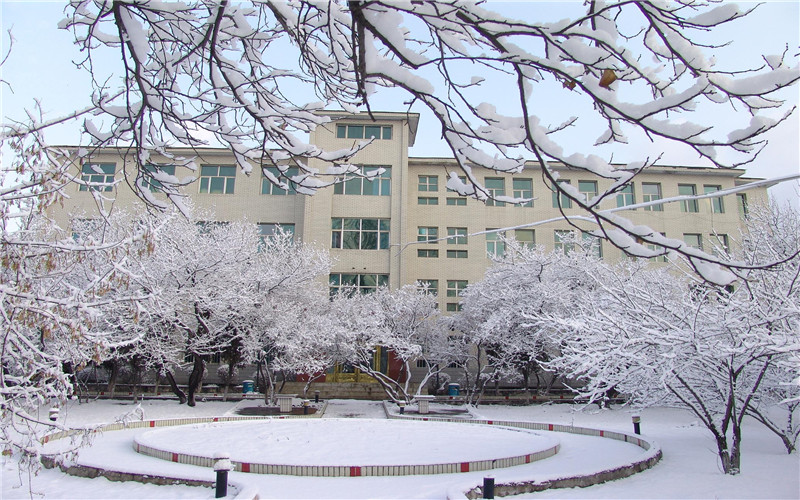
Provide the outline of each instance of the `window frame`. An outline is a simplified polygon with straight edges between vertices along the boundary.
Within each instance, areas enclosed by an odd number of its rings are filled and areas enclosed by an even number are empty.
[[[390,219],[376,218],[353,218],[337,217],[331,219],[331,248],[342,250],[388,250],[390,246]],[[365,240],[364,236],[365,234],[374,239],[375,243],[375,247],[364,247]],[[357,234],[358,247],[345,246],[349,239],[351,242],[354,234]],[[368,228],[364,229],[364,221],[375,221],[376,224],[375,229]],[[357,221],[357,228],[356,225],[354,221]]]
[[[79,191],[87,192],[91,191],[102,192],[112,192],[114,185],[114,180],[116,172],[116,162],[86,162],[81,165],[81,181],[89,184],[79,185]],[[95,170],[96,166],[100,171]]]
[[[657,182],[642,182],[642,201],[646,203],[655,201],[663,199],[661,183]],[[646,211],[663,211],[663,204],[656,204],[658,205],[645,206],[644,209]],[[647,186],[655,187],[655,193],[647,193]]]
[[[626,183],[616,194],[616,199],[617,207],[619,208],[636,204],[635,197],[635,191],[634,182]]]
[[[199,194],[230,195],[235,194],[235,184],[237,167],[235,165],[217,164],[202,164],[199,179]],[[222,191],[212,191],[215,179],[221,179],[222,183]],[[216,169],[215,174],[209,174],[211,169]],[[232,175],[227,175],[228,172],[232,172]],[[223,169],[225,169],[226,174],[223,174]]]
[[[334,194],[339,195],[364,196],[391,196],[392,172],[391,166],[387,165],[373,165],[358,165],[359,172],[354,176],[346,180],[334,183]],[[370,179],[366,178],[365,175],[383,169],[381,173],[376,175]],[[371,188],[370,192],[366,192],[367,188]]]
[[[498,196],[505,196],[505,178],[501,177],[486,177],[484,180],[484,184],[489,196],[486,200],[486,206],[505,207],[505,202],[493,199]],[[499,185],[492,187],[490,186],[491,182]]]
[[[515,205],[521,207],[533,207],[533,178],[520,178],[512,177],[512,192],[514,198],[530,198],[530,201]],[[527,183],[527,186],[520,186],[519,183]]]
[[[572,209],[572,200],[564,193],[560,191],[554,187],[552,194],[552,207],[558,209]],[[571,185],[571,181],[566,179],[560,179],[555,183],[560,184],[567,184]]]
[[[278,167],[272,166],[262,167],[261,186],[260,195],[279,196],[285,196],[298,194],[295,187],[295,182],[291,180],[291,177],[299,175],[299,167],[289,167],[283,173]],[[278,179],[285,179],[289,189],[285,190],[279,187],[270,181],[263,172],[263,169],[267,169],[271,173]]]
[[[691,200],[681,200],[681,213],[699,213],[698,200],[693,199]],[[697,192],[696,185],[694,184],[678,184],[678,196],[696,196]],[[682,190],[683,188],[691,190],[691,193],[683,193]]]
[[[723,198],[724,197],[720,196],[715,197],[706,199],[709,203],[709,211],[714,214],[721,214],[725,213]],[[723,190],[721,185],[703,185],[703,194],[709,194]]]

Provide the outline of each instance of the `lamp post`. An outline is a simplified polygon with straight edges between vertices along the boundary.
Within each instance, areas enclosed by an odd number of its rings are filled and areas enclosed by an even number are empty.
[[[227,496],[227,486],[228,472],[233,468],[230,459],[230,455],[225,452],[216,452],[213,457],[215,461],[213,467],[216,472],[215,498],[222,498]]]
[[[632,417],[632,421],[634,429],[634,433],[638,435],[640,434],[640,416],[638,415],[633,415]]]

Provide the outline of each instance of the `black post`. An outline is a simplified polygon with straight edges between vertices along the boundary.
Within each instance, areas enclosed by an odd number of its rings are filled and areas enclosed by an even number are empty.
[[[315,403],[319,403],[319,396],[320,392],[319,390],[315,390]]]
[[[227,496],[227,486],[228,470],[216,470],[216,481],[215,498],[223,498]]]
[[[632,420],[634,429],[634,433],[638,435],[640,434],[640,416],[635,416],[632,417]]]
[[[494,491],[495,487],[495,479],[492,477],[484,477],[483,482],[483,487],[482,492],[483,494],[482,499],[494,499],[495,495]]]

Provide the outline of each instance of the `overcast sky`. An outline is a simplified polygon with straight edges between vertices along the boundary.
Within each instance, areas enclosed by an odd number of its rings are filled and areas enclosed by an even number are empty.
[[[69,32],[57,29],[56,25],[63,17],[64,2],[41,2],[0,0],[0,22],[3,31],[2,54],[9,50],[8,29],[12,32],[14,40],[9,59],[0,70],[3,79],[11,85],[0,88],[0,113],[3,121],[24,118],[24,110],[32,107],[34,99],[38,99],[49,117],[54,117],[88,104],[90,83],[86,72],[76,68],[72,61],[81,58]],[[721,63],[738,64],[742,67],[761,65],[761,54],[779,54],[788,43],[790,53],[796,54],[800,45],[800,1],[772,1],[760,6],[753,14],[715,35],[715,41],[731,40],[733,44],[718,53]],[[800,172],[800,119],[796,111],[789,121],[769,137],[770,143],[757,161],[747,169],[748,175],[767,178]],[[567,9],[581,6],[550,2],[505,2],[488,4],[506,14],[522,18],[535,16],[549,21],[569,16]],[[416,146],[409,153],[415,156],[450,156],[449,149],[439,137],[436,121],[420,109],[412,109],[422,113]],[[650,155],[663,152],[662,164],[702,165],[696,154],[671,147],[661,149],[663,145],[641,141],[641,150],[629,147],[626,153],[615,153],[614,161],[632,161],[640,158],[627,158],[622,155]],[[373,98],[373,109],[403,112],[403,95],[387,90]],[[49,141],[59,144],[74,144],[81,139],[76,125],[50,132]],[[773,188],[773,194],[781,199],[790,199],[798,206],[798,183]],[[795,104],[799,102],[800,90],[796,87],[782,96]],[[741,6],[752,7],[754,3],[740,2]]]

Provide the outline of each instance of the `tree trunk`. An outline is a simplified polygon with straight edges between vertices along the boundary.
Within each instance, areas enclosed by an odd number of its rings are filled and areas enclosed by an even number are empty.
[[[172,391],[179,399],[179,404],[183,404],[187,402],[187,398],[185,393],[180,389],[175,381],[173,374],[168,370],[164,370],[165,375],[164,375],[168,382]]]
[[[111,368],[108,382],[106,390],[112,398],[113,398],[118,377],[119,365],[116,359],[113,359],[108,362]]]
[[[204,361],[201,356],[194,354],[193,357],[194,358],[193,369],[190,375],[188,383],[188,399],[187,404],[192,407],[196,405],[196,401],[195,396],[200,386],[205,366],[204,365]]]

